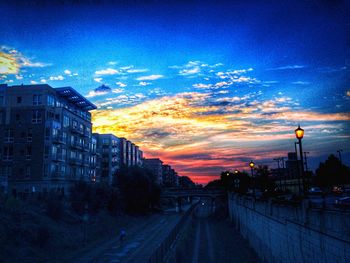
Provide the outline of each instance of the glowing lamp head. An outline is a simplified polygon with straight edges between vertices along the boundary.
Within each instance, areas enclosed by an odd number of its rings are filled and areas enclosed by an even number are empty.
[[[295,131],[296,138],[300,140],[301,139],[303,138],[304,134],[304,130],[300,128],[300,125],[298,125],[298,127]]]
[[[240,172],[237,170],[235,170],[234,173],[237,174]]]
[[[249,164],[249,165],[252,169],[254,166],[254,162],[252,160]]]

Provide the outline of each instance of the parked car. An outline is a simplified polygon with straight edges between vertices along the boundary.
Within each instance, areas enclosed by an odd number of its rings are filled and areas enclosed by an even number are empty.
[[[323,193],[323,191],[318,187],[311,187],[308,192],[309,192],[310,195],[322,195]]]
[[[333,186],[332,191],[333,194],[340,195],[343,193],[343,189],[339,186]]]
[[[339,198],[335,200],[335,205],[341,207],[349,207],[350,209],[350,197],[341,197],[343,198]]]

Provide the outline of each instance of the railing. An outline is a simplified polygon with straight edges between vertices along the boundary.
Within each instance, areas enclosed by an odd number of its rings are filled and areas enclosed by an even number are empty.
[[[194,209],[198,203],[197,203],[193,205],[185,212],[185,213],[180,220],[171,231],[168,235],[161,243],[158,247],[150,257],[148,261],[150,263],[159,263],[163,262],[170,249],[177,237],[179,233],[183,227]]]

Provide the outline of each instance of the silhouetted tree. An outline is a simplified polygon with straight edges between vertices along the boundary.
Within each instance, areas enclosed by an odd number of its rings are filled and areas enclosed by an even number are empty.
[[[321,162],[318,169],[316,171],[316,177],[315,181],[317,185],[324,187],[328,187],[336,185],[340,185],[348,183],[350,183],[350,172],[349,168],[341,163],[339,159],[332,154],[331,154],[325,162]]]
[[[185,188],[192,188],[196,187],[195,183],[188,177],[186,176],[180,176],[179,179],[179,186]]]
[[[275,186],[275,185],[274,181],[270,177],[271,173],[267,165],[259,165],[254,171],[256,183],[256,188],[261,190],[263,191],[267,190],[270,191],[274,190]]]
[[[118,173],[118,186],[122,194],[125,207],[127,212],[144,212],[148,210],[150,206],[153,207],[159,203],[160,193],[160,187],[156,184],[155,175],[150,171],[146,169],[135,166],[133,167],[123,167]]]

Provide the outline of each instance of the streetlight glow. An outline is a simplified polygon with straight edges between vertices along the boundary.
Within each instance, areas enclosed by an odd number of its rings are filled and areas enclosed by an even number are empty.
[[[234,173],[237,174],[240,172],[237,170],[235,170]]]
[[[249,164],[250,167],[253,168],[255,164],[254,163],[252,160]]]
[[[297,129],[295,129],[295,134],[297,139],[300,140],[303,138],[304,135],[304,131],[301,127],[300,129],[300,125],[299,124]]]

